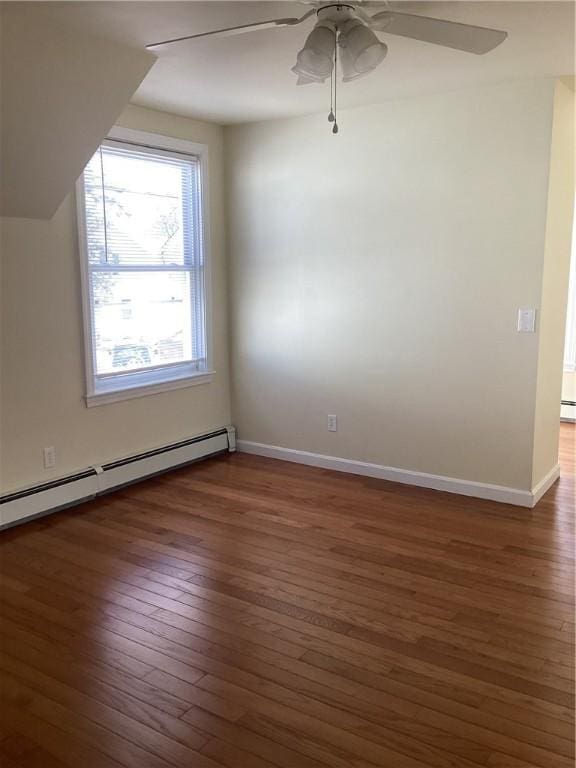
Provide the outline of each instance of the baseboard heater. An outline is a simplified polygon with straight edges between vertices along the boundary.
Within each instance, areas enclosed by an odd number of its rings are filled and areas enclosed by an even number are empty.
[[[91,467],[68,476],[18,491],[0,496],[0,530],[31,518],[78,504],[148,477],[168,471],[223,452],[236,451],[235,428],[230,426],[209,433],[101,465]]]
[[[560,419],[561,422],[576,423],[576,401],[572,400],[568,400],[562,399],[561,402],[562,409]]]

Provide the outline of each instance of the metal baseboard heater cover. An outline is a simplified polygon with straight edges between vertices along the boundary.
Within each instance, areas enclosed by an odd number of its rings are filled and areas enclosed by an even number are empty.
[[[231,425],[213,432],[98,466],[91,467],[74,474],[15,492],[0,496],[0,529],[37,516],[69,507],[151,476],[224,452],[236,451],[235,429]]]

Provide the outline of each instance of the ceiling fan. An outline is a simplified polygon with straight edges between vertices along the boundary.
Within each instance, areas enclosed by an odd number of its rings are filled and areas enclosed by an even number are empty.
[[[297,85],[324,82],[331,77],[331,106],[329,120],[334,123],[333,132],[338,133],[336,118],[336,80],[334,76],[339,58],[344,82],[355,80],[372,72],[385,58],[388,48],[374,33],[379,32],[417,40],[480,55],[491,51],[505,40],[508,34],[504,31],[397,11],[391,8],[388,2],[363,2],[359,0],[347,0],[343,2],[313,2],[314,7],[300,17],[274,19],[178,37],[149,44],[146,48],[151,49],[186,41],[209,37],[222,37],[278,27],[293,27],[316,15],[317,21],[298,54],[292,71],[298,76]],[[364,8],[382,7],[386,9],[371,16]]]

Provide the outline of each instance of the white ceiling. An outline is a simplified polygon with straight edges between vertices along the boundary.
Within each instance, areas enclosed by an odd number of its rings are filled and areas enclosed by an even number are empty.
[[[339,106],[350,107],[436,91],[448,90],[516,78],[574,74],[574,2],[505,2],[397,2],[404,10],[506,30],[510,36],[500,47],[482,57],[393,36],[380,35],[389,47],[389,54],[381,66],[368,77],[340,86]],[[296,54],[314,23],[313,18],[298,27],[255,31],[239,36],[178,43],[158,53],[159,59],[133,98],[133,103],[225,124],[261,120],[326,111],[329,98],[329,85],[296,86],[291,70]],[[271,18],[303,15],[310,6],[296,2],[238,2],[40,2],[36,7],[61,22],[139,47],[158,40]]]

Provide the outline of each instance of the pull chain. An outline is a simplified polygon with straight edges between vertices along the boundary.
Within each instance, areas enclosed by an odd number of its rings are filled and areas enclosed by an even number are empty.
[[[330,112],[328,116],[328,122],[334,122],[335,118],[333,110],[333,86],[334,74],[332,69],[330,76]]]
[[[334,54],[334,122],[332,130],[333,134],[337,134],[339,130],[337,120],[337,85],[338,79],[337,72],[338,54],[337,29],[336,31],[336,38]]]
[[[328,122],[333,123],[336,118],[334,116],[333,103],[332,96],[334,84],[334,68],[331,69],[330,76],[330,113],[328,116]],[[336,43],[334,43],[334,49],[336,49]]]

